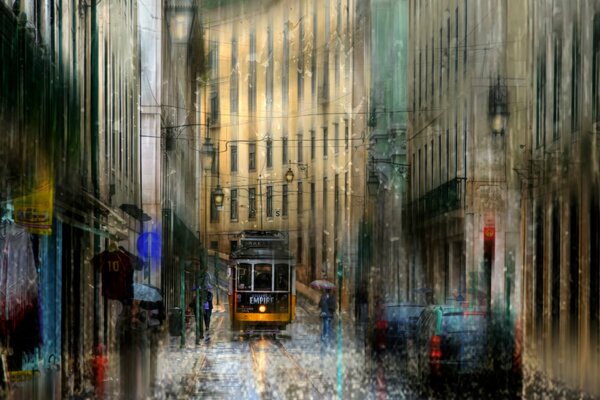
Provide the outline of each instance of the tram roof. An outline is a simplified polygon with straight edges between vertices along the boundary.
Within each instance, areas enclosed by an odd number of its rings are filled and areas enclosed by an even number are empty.
[[[282,247],[278,248],[271,248],[249,247],[241,247],[232,253],[231,256],[232,259],[293,259],[292,254],[286,249]]]

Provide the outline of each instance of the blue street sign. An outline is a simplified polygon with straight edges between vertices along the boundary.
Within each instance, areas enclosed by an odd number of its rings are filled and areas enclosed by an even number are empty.
[[[138,253],[141,257],[148,259],[149,258],[156,258],[160,256],[160,252],[161,244],[160,236],[155,232],[145,232],[140,235],[137,241],[137,245]]]

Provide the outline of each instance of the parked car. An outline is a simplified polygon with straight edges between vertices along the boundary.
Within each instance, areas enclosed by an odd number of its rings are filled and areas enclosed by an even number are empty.
[[[425,306],[416,304],[383,304],[378,313],[378,317],[374,325],[373,343],[374,349],[379,352],[384,351],[396,351],[404,354],[414,339],[415,328],[419,317]]]
[[[438,386],[455,383],[465,376],[484,376],[489,369],[487,330],[488,322],[486,313],[478,310],[469,310],[454,306],[431,305],[424,309],[416,325],[414,353],[410,355],[413,358],[417,376],[422,384],[430,386]]]

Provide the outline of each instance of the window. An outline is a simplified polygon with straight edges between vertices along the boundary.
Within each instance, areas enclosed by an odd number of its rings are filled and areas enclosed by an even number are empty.
[[[249,170],[252,171],[256,170],[256,144],[254,143],[250,143],[249,146]]]
[[[316,202],[316,191],[315,184],[316,183],[312,182],[310,184],[310,203],[311,211],[313,211],[315,210]],[[314,217],[314,213],[310,215],[313,215]]]
[[[560,111],[561,89],[562,65],[561,59],[562,55],[562,40],[559,33],[555,33],[554,40],[554,49],[553,94],[553,138],[554,140],[558,139],[560,132]]]
[[[238,101],[239,97],[238,92],[238,72],[237,49],[237,43],[236,39],[232,39],[231,48],[231,65],[230,88],[230,107],[231,113],[238,113]]]
[[[272,273],[273,273],[271,264],[254,264],[254,291],[272,291],[272,286],[273,280]]]
[[[569,277],[569,312],[571,339],[576,341],[578,337],[579,309],[579,284],[580,280],[579,267],[579,214],[578,199],[574,196],[572,196],[570,205],[569,216]],[[574,343],[576,349],[577,342]]]
[[[467,5],[468,1],[464,0],[464,37],[462,47],[463,45],[463,74],[466,74],[467,68],[467,48],[468,43],[467,39],[468,35],[468,16]]]
[[[252,219],[256,218],[256,188],[249,188],[248,203],[248,219]]]
[[[422,78],[422,53],[423,52],[419,51],[419,69],[418,67],[419,72],[418,87],[419,87],[418,92],[418,105],[420,111],[422,107],[422,92],[421,88]]]
[[[311,64],[311,92],[314,99],[316,95],[316,83],[317,75],[316,71],[317,61],[317,44],[318,32],[317,5],[317,1],[313,0],[313,20],[312,24],[313,30],[312,41]]]
[[[324,32],[325,44],[323,49],[322,62],[322,71],[323,75],[322,82],[322,89],[318,95],[323,99],[328,99],[329,95],[329,60],[330,22],[330,9],[328,1],[324,3],[325,9],[325,28]]]
[[[334,154],[338,155],[339,153],[339,125],[340,124],[336,123],[334,125]]]
[[[348,211],[348,204],[349,192],[348,194],[349,188],[349,175],[347,171],[346,171],[344,175],[344,208],[347,213]]]
[[[327,194],[328,186],[328,179],[327,177],[323,177],[323,184],[322,188],[323,190],[322,194],[323,204],[322,202],[323,210],[323,223],[324,229],[327,229],[328,225],[328,192]]]
[[[323,154],[324,158],[327,158],[328,148],[328,129],[327,127],[323,127]]]
[[[428,99],[428,49],[428,44],[426,44],[425,47],[425,63],[424,67],[425,73],[424,92],[424,102],[427,103]]]
[[[218,122],[219,116],[219,95],[218,64],[218,41],[211,41],[210,46],[210,64],[211,70],[210,93],[211,98],[210,101],[211,106],[210,111],[210,123],[213,124]]]
[[[281,94],[282,98],[283,108],[286,111],[288,103],[289,81],[289,39],[288,24],[285,22],[283,30],[283,49],[282,72],[282,79]]]
[[[282,164],[285,165],[287,164],[289,160],[288,155],[288,138],[285,136],[283,136],[282,139]]]
[[[305,39],[304,22],[304,18],[300,18],[299,25],[299,41],[297,61],[297,89],[298,103],[301,104],[303,100],[304,78],[304,55]],[[299,6],[300,6],[300,14],[303,15],[302,7],[304,6],[302,1]]]
[[[273,164],[273,143],[272,141],[269,137],[266,142],[266,160],[267,168],[272,168]]]
[[[266,213],[267,218],[272,218],[273,216],[273,187],[269,185],[266,188],[266,204],[267,208]]]
[[[454,66],[455,74],[454,79],[455,87],[457,86],[458,82],[458,71],[459,49],[459,45],[458,41],[459,35],[459,11],[457,6],[455,9],[455,55]]]
[[[311,144],[310,142],[311,150],[311,159],[314,159],[316,154],[316,139],[315,130],[311,130],[310,132],[311,136]]]
[[[544,55],[539,55],[537,62],[536,108],[536,146],[539,147],[545,143],[545,125],[546,109],[545,105],[546,101],[545,98],[546,90],[545,86],[546,82],[546,71]]]
[[[238,291],[250,291],[252,288],[252,264],[240,263],[236,269],[237,273],[237,287]]]
[[[275,264],[275,291],[287,291],[289,288],[289,268],[288,264],[282,264]]]
[[[557,197],[555,197],[553,202],[551,219],[552,218],[552,245],[551,290],[551,316],[552,336],[554,340],[558,340],[559,332],[560,308],[560,287],[561,241],[560,204]]]
[[[282,214],[283,218],[288,216],[288,185],[283,183],[282,188]]]
[[[431,77],[432,75],[431,84],[431,93],[432,103],[434,98],[435,80],[435,53],[434,38],[432,34],[431,41]]]
[[[272,106],[273,102],[273,44],[273,34],[272,27],[269,26],[267,29],[267,65],[265,69],[266,77],[265,76],[266,105],[268,110],[270,110]]]
[[[429,178],[428,173],[428,147],[429,146],[425,145],[424,150],[424,178],[423,176],[424,182],[424,189],[426,193],[428,189],[428,182]]]
[[[298,264],[302,263],[303,259],[303,240],[302,236],[298,236],[297,239],[296,259],[296,260]]]
[[[579,97],[580,87],[581,65],[580,38],[579,31],[576,24],[573,25],[572,50],[571,83],[571,131],[575,132],[579,131]]]
[[[297,186],[297,191],[298,189],[297,196],[297,212],[299,217],[301,217],[303,210],[303,183],[298,181]]]
[[[597,125],[598,121],[600,121],[600,14],[596,14],[594,18],[593,33],[593,42],[592,65],[592,115],[593,119],[592,122]],[[597,130],[596,126],[593,127]]]
[[[534,316],[537,333],[541,333],[543,328],[544,288],[544,223],[543,206],[539,203],[536,209],[534,233],[535,237],[534,270],[534,301],[535,307]]]
[[[230,161],[231,165],[231,172],[237,172],[238,168],[238,150],[237,145],[233,145],[232,147],[231,145],[231,157]]]
[[[211,173],[214,175],[218,176],[219,174],[219,168],[220,164],[219,159],[220,157],[219,144],[218,142],[214,152],[214,158],[211,167]]]
[[[349,129],[348,122],[346,119],[344,126],[344,137],[345,143],[344,147],[346,151],[349,149]]]
[[[297,162],[301,163],[302,161],[303,163],[303,135],[299,133],[298,135],[297,133]]]
[[[256,111],[256,74],[257,66],[256,43],[256,33],[251,31],[249,41],[249,66],[248,73],[249,77],[248,80],[248,110],[252,113]]]
[[[335,233],[337,236],[338,225],[340,221],[340,207],[341,203],[340,201],[339,178],[339,174],[335,174],[334,181],[334,225]]]
[[[230,218],[233,222],[238,220],[238,193],[237,189],[231,189],[230,194]]]

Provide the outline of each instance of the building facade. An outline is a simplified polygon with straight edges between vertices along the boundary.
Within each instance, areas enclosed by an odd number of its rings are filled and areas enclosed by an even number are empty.
[[[410,31],[409,100],[408,159],[410,166],[410,203],[407,211],[410,222],[411,250],[409,260],[411,300],[444,303],[461,295],[470,302],[518,317],[520,308],[520,290],[521,252],[519,243],[520,205],[519,178],[513,166],[522,159],[521,147],[529,130],[527,109],[529,72],[528,6],[523,2],[476,2],[455,0],[446,2],[424,1],[411,1],[409,7]]]
[[[579,1],[567,3],[549,3],[535,0],[528,3],[532,26],[530,75],[532,92],[529,114],[531,128],[524,140],[524,161],[518,166],[522,183],[522,211],[524,223],[522,232],[523,262],[527,267],[523,276],[524,334],[526,349],[534,366],[548,376],[590,393],[600,394],[600,386],[595,378],[600,372],[600,306],[599,290],[600,280],[600,233],[598,169],[598,129],[600,94],[600,7],[595,1]]]
[[[203,14],[208,69],[199,86],[202,108],[200,119],[204,129],[202,136],[208,136],[217,149],[213,167],[206,177],[208,183],[202,196],[212,204],[201,217],[208,221],[207,243],[223,255],[229,254],[235,247],[236,235],[244,229],[275,229],[289,232],[290,249],[296,256],[298,280],[305,285],[315,279],[338,279],[349,266],[346,230],[352,199],[350,188],[353,184],[352,159],[354,148],[361,141],[353,134],[352,105],[352,56],[351,52],[352,4],[348,0],[310,1],[238,2],[216,8],[217,2],[204,2]],[[218,184],[224,189],[225,198],[222,210],[217,210],[211,193]],[[289,169],[293,174],[293,181],[285,180]]]
[[[406,152],[406,139],[408,118],[406,81],[408,60],[408,2],[400,1],[372,0],[363,5],[368,10],[370,31],[365,39],[368,43],[369,52],[367,57],[369,78],[368,93],[368,101],[365,130],[369,146],[363,150],[368,158],[364,161],[368,168],[367,184],[370,189],[371,205],[368,209],[367,218],[371,231],[370,236],[372,240],[372,256],[370,262],[366,261],[369,272],[366,276],[369,282],[369,303],[374,305],[378,303],[406,301],[408,297],[407,287],[408,277],[407,248],[404,236],[402,210],[406,202],[407,163]]]
[[[99,344],[104,344],[110,355],[114,354],[115,322],[119,311],[115,303],[102,297],[99,272],[91,264],[92,257],[108,247],[109,240],[118,241],[125,249],[133,250],[137,236],[141,231],[139,215],[126,205],[140,207],[140,181],[138,129],[137,9],[135,4],[120,2],[87,3],[28,0],[18,2],[0,1],[2,65],[0,103],[0,123],[2,127],[2,224],[20,232],[23,248],[12,250],[31,256],[12,266],[22,271],[34,266],[30,281],[35,282],[36,290],[28,304],[35,304],[34,314],[15,319],[3,336],[13,338],[1,344],[13,354],[7,359],[10,372],[39,370],[39,378],[12,387],[25,397],[41,396],[68,397],[89,391],[92,377],[88,362]],[[29,323],[26,334],[19,334],[17,321]],[[138,271],[135,280],[143,279],[144,271]]]

